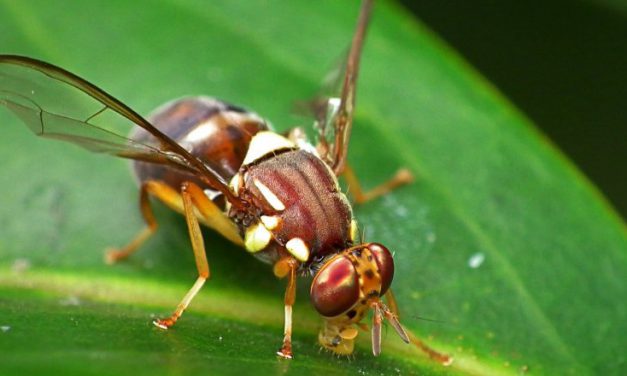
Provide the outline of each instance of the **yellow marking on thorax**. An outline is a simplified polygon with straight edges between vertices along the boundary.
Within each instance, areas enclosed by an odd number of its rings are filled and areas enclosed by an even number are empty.
[[[253,182],[260,192],[268,204],[269,204],[277,211],[281,211],[285,210],[285,206],[281,200],[264,184],[258,180],[254,179]]]
[[[261,131],[254,135],[249,145],[248,151],[243,162],[243,165],[247,165],[252,163],[265,155],[277,150],[289,148],[295,148],[296,145],[291,141],[284,137],[276,133],[269,131]]]
[[[297,259],[302,262],[306,262],[309,258],[310,251],[308,247],[302,239],[298,238],[291,238],[285,245],[286,249]]]

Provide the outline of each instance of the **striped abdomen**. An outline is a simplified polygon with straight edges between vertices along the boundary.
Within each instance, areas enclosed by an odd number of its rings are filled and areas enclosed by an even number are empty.
[[[255,114],[242,109],[209,97],[188,97],[169,102],[155,110],[148,119],[153,125],[182,146],[221,176],[226,182],[238,171],[247,152],[250,141],[257,132],[267,129],[266,122]],[[183,181],[191,181],[206,189],[212,189],[194,175],[167,166],[135,161],[134,169],[140,182],[148,180],[161,180],[178,191]],[[135,140],[151,145],[158,146],[158,141],[142,128],[136,127],[131,136]]]

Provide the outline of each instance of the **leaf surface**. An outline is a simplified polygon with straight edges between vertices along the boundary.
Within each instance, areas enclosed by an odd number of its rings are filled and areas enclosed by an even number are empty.
[[[616,373],[627,365],[623,351],[626,326],[627,237],[623,223],[589,182],[506,100],[427,30],[393,3],[377,3],[363,58],[349,161],[367,188],[382,182],[401,166],[412,169],[418,180],[379,200],[354,208],[369,240],[381,242],[395,252],[396,272],[393,286],[401,307],[402,322],[435,348],[454,355],[457,361],[447,369],[426,359],[419,351],[402,343],[389,328],[384,334],[383,355],[371,357],[367,335],[362,333],[354,359],[337,359],[319,350],[315,340],[319,322],[308,301],[308,280],[301,281],[295,313],[295,360],[283,363],[273,356],[281,342],[283,281],[275,281],[270,269],[211,232],[206,233],[212,278],[175,328],[165,333],[150,326],[151,317],[168,315],[195,279],[195,269],[183,219],[157,205],[160,232],[128,262],[111,267],[103,265],[101,252],[107,246],[125,244],[141,226],[136,189],[125,161],[90,154],[69,145],[37,139],[5,110],[0,112],[3,135],[0,148],[0,318],[1,373],[96,374],[238,374],[254,368],[260,374],[545,374],[583,374]],[[79,2],[63,8],[46,1],[0,1],[0,49],[5,53],[27,55],[57,64],[93,82],[143,114],[167,100],[185,95],[211,95],[248,107],[270,119],[278,130],[310,123],[290,115],[293,101],[310,96],[348,44],[357,14],[357,5],[343,2],[213,1],[115,1]]]

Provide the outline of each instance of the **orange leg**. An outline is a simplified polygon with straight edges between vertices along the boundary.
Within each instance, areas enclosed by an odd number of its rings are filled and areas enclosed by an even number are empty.
[[[399,314],[397,302],[390,288],[384,295],[387,302],[388,303],[389,313],[394,316],[396,323],[402,331],[406,334],[409,341],[425,353],[432,359],[446,366],[450,365],[454,359],[450,356],[439,352],[429,347],[421,340],[410,331],[401,326],[398,322]],[[394,325],[394,320],[389,321]]]
[[[150,236],[156,232],[158,225],[154,216],[150,203],[150,196],[154,197],[166,204],[170,208],[184,215],[185,211],[181,194],[163,182],[157,181],[145,181],[140,188],[140,210],[145,221],[146,225],[128,244],[120,248],[111,248],[106,250],[105,255],[105,260],[108,264],[112,264],[127,258],[139,248]],[[215,230],[234,243],[238,245],[243,245],[237,226],[222,212],[223,211],[207,198],[198,186],[194,185],[189,187],[195,192],[194,196],[199,198],[194,203],[200,215],[199,219],[202,223]],[[200,198],[201,195],[206,198]]]
[[[398,170],[394,176],[389,180],[372,189],[367,191],[363,191],[358,179],[356,175],[350,166],[346,165],[344,170],[343,175],[347,182],[349,191],[353,198],[356,204],[362,204],[385,194],[395,189],[400,186],[411,183],[414,179],[413,176],[409,170],[404,168]]]
[[[158,227],[155,217],[150,204],[149,195],[153,195],[157,197],[166,196],[177,195],[176,192],[164,184],[154,181],[143,182],[140,188],[140,210],[146,225],[128,244],[120,248],[110,248],[105,251],[105,262],[109,264],[113,264],[119,261],[127,258],[139,248],[151,235],[155,233]]]
[[[285,311],[284,334],[283,344],[281,348],[276,354],[287,359],[292,359],[292,344],[291,340],[292,332],[292,308],[295,302],[296,282],[296,270],[298,263],[293,257],[286,257],[277,262],[274,267],[274,273],[278,278],[288,277],[288,281],[284,298]]]
[[[183,202],[184,214],[188,227],[196,264],[199,276],[194,284],[181,301],[172,315],[165,319],[157,319],[153,323],[162,329],[166,329],[174,325],[188,306],[210,275],[209,266],[206,256],[204,243],[198,220],[194,210],[195,207],[202,212],[204,206],[208,205],[206,201],[210,201],[198,186],[189,182],[184,182],[181,188],[181,197]]]

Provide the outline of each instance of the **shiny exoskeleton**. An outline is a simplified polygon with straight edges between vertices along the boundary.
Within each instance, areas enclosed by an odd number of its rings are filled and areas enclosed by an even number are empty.
[[[173,101],[165,104],[154,111],[147,119],[167,136],[188,150],[191,154],[210,167],[227,182],[239,171],[253,136],[260,131],[269,129],[265,121],[255,114],[240,108],[209,97],[194,97]],[[142,161],[134,161],[134,170],[140,183],[151,180],[161,181],[177,191],[183,182],[191,181],[203,188],[211,199],[216,199],[221,205],[225,204],[224,199],[219,198],[219,191],[214,187],[210,187],[195,174],[166,166]],[[150,145],[159,146],[159,140],[143,128],[135,127],[131,134],[131,139]]]
[[[352,354],[355,332],[351,326],[361,321],[370,308],[373,299],[378,299],[386,293],[393,279],[394,267],[391,253],[381,245],[372,243],[355,246],[357,228],[348,199],[341,190],[334,172],[320,157],[314,147],[308,144],[300,132],[291,132],[285,137],[271,131],[267,123],[256,114],[212,98],[204,97],[189,97],[165,104],[148,117],[152,124],[230,182],[232,192],[248,204],[241,209],[226,205],[222,208],[237,226],[246,250],[265,262],[277,265],[282,260],[293,260],[294,269],[302,274],[319,270],[314,279],[311,290],[312,303],[319,313],[328,319],[319,337],[322,345],[340,354]],[[217,203],[224,202],[218,190],[188,173],[169,167],[135,160],[134,168],[141,185],[159,181],[175,190],[185,182],[192,181],[199,186],[207,197]],[[159,140],[141,128],[137,127],[132,133],[132,139],[150,145],[157,145]],[[290,347],[282,349],[281,355],[290,357]],[[163,321],[156,324],[169,328],[173,323]],[[408,336],[400,328],[403,338]]]
[[[247,250],[266,262],[273,264],[283,257],[293,254],[306,267],[328,255],[337,253],[351,246],[355,232],[351,207],[346,197],[341,191],[335,176],[328,166],[316,155],[313,148],[306,150],[298,147],[296,142],[270,131],[267,122],[254,113],[212,98],[191,96],[165,104],[147,118],[153,125],[231,183],[234,193],[251,205],[244,210],[230,209],[226,213],[238,225]],[[177,191],[183,182],[190,181],[200,186],[208,197],[218,203],[225,202],[217,189],[206,184],[192,174],[165,166],[135,160],[134,169],[140,183],[159,180]],[[158,145],[158,140],[139,126],[132,133],[131,139],[150,145]]]
[[[275,133],[264,119],[254,113],[209,97],[189,97],[166,103],[146,119],[118,100],[89,82],[59,67],[27,57],[0,54],[0,104],[14,113],[37,135],[72,142],[89,150],[132,159],[140,190],[140,211],[147,225],[125,246],[106,251],[106,260],[111,263],[127,258],[157,230],[158,225],[151,207],[150,197],[154,197],[185,216],[198,272],[196,281],[169,317],[153,322],[164,330],[174,325],[209,277],[209,264],[199,223],[203,223],[258,258],[272,265],[275,276],[288,279],[284,300],[284,338],[278,356],[291,359],[292,309],[295,299],[297,275],[314,274],[309,295],[312,303],[325,322],[317,337],[323,347],[341,355],[351,354],[362,322],[368,312],[373,311],[371,335],[373,355],[380,354],[382,320],[386,319],[405,342],[411,342],[442,364],[449,364],[452,359],[429,348],[399,324],[397,305],[391,290],[395,263],[390,252],[384,245],[357,240],[358,229],[349,200],[339,187],[338,176],[345,175],[355,202],[364,202],[411,181],[411,174],[403,169],[390,181],[368,192],[361,191],[358,181],[346,161],[354,108],[359,59],[373,0],[363,0],[357,27],[346,62],[340,92],[336,96],[319,98],[311,103],[319,138],[316,145],[309,144],[301,129],[295,128],[284,134]],[[127,129],[131,123],[136,125],[129,138],[121,134],[119,127]]]
[[[313,281],[310,295],[314,306],[327,320],[319,338],[322,345],[340,354],[350,354],[353,350],[353,339],[356,334],[351,325],[361,321],[370,308],[372,299],[378,299],[386,293],[393,278],[394,267],[392,256],[386,248],[376,243],[354,246],[357,228],[349,201],[340,188],[334,172],[320,157],[314,147],[308,144],[300,132],[291,132],[285,137],[271,131],[267,123],[256,114],[212,98],[204,97],[190,97],[171,102],[159,108],[148,118],[155,127],[184,147],[194,156],[227,179],[234,194],[248,204],[241,209],[225,205],[225,214],[236,223],[245,248],[259,259],[275,265],[282,260],[295,260],[295,268],[303,274],[320,269]],[[160,182],[176,190],[186,181],[192,181],[199,186],[207,197],[217,203],[223,202],[219,191],[191,174],[165,166],[135,160],[134,167],[140,183]],[[157,145],[159,140],[138,126],[132,133],[132,139],[150,145]],[[159,326],[168,327],[174,323],[160,321]],[[287,347],[280,354],[291,357]],[[400,328],[403,338],[408,336]]]

